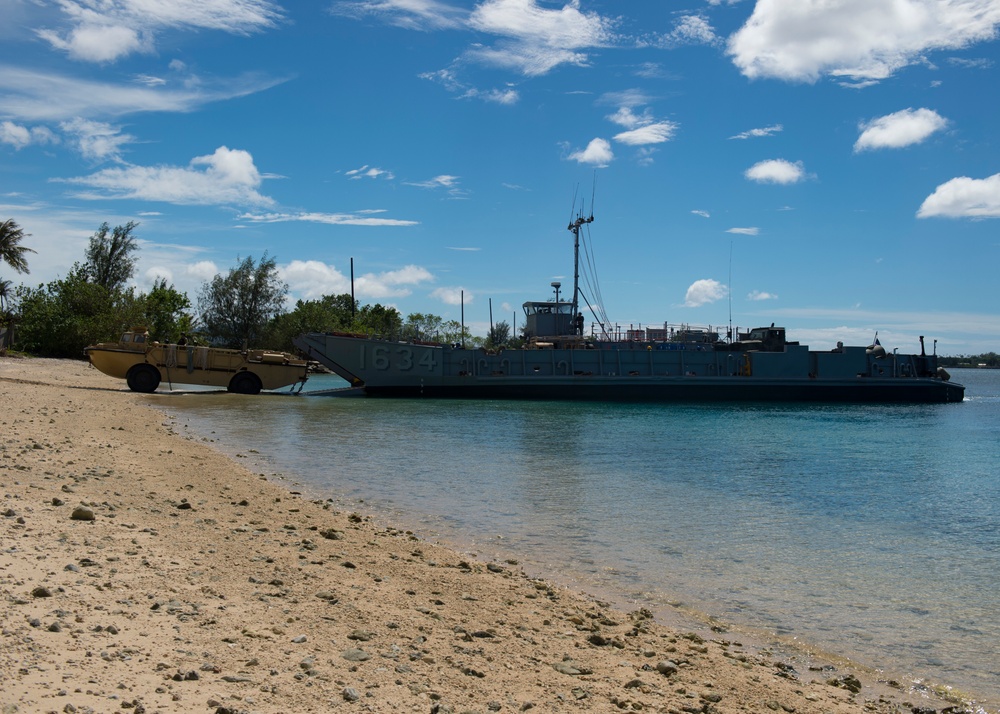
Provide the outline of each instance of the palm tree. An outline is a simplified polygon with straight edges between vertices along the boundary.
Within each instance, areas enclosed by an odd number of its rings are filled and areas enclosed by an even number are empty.
[[[13,268],[17,273],[30,273],[24,253],[33,253],[37,252],[32,249],[19,245],[20,241],[31,234],[25,234],[19,225],[12,219],[7,219],[0,226],[0,262],[5,262]]]

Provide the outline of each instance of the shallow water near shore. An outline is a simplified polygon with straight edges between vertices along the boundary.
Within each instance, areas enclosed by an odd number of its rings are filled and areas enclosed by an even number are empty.
[[[674,602],[720,620],[799,641],[903,676],[952,686],[995,705],[1000,701],[1000,456],[1000,371],[955,370],[954,380],[967,385],[965,402],[946,405],[633,405],[584,403],[249,397],[219,393],[155,396],[152,400],[230,453],[254,451],[255,470],[288,474],[316,496],[365,500],[365,508],[392,516],[394,522],[487,556],[517,557],[528,572],[552,575],[659,610]],[[309,389],[333,386],[333,379],[313,378]]]

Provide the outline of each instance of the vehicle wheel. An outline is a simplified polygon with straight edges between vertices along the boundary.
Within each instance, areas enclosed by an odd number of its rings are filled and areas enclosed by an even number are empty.
[[[259,394],[262,388],[262,384],[258,376],[250,372],[240,372],[233,377],[228,387],[228,391],[240,394]]]
[[[143,363],[135,365],[129,369],[126,375],[127,384],[132,391],[144,393],[151,393],[155,391],[159,385],[161,380],[159,371],[151,365]]]

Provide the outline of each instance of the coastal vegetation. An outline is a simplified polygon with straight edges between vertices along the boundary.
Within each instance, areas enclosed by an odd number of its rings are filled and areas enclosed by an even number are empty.
[[[337,331],[378,335],[394,339],[413,339],[492,347],[512,343],[508,323],[495,324],[486,338],[474,336],[461,323],[432,314],[412,313],[405,318],[396,308],[378,303],[363,305],[349,294],[325,295],[313,300],[298,300],[292,308],[287,308],[288,285],[282,280],[274,256],[238,258],[236,265],[203,284],[195,304],[164,278],[158,278],[147,292],[136,287],[134,281],[139,243],[135,232],[139,224],[133,221],[112,228],[104,222],[91,237],[82,262],[76,262],[65,277],[33,287],[21,285],[14,288],[0,274],[0,324],[13,348],[41,356],[81,358],[85,345],[116,340],[123,329],[143,324],[155,340],[174,343],[183,336],[188,343],[214,345],[242,349],[263,347],[292,352],[294,336],[308,331]],[[12,219],[0,225],[0,261],[21,273],[28,273],[26,254],[35,250],[19,244],[27,236]]]
[[[942,355],[938,357],[939,364],[946,367],[971,368],[1000,368],[1000,356],[995,351],[976,355],[964,355],[947,357]]]

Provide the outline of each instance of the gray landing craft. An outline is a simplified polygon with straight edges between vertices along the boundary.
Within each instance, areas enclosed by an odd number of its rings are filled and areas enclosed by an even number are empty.
[[[648,402],[686,401],[930,403],[961,402],[965,387],[949,381],[949,374],[937,364],[936,349],[928,355],[921,336],[919,354],[888,353],[875,339],[873,346],[839,346],[831,351],[816,351],[786,339],[784,327],[758,327],[724,340],[715,329],[694,329],[686,326],[605,331],[600,320],[591,335],[584,335],[584,317],[579,308],[579,229],[594,218],[579,218],[568,226],[575,236],[573,300],[560,301],[556,282],[556,300],[523,303],[527,339],[523,348],[488,350],[420,341],[402,342],[344,333],[304,333],[294,340],[298,348],[352,384],[343,392],[373,396],[502,399],[557,399]]]

